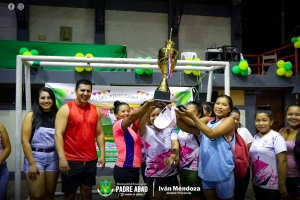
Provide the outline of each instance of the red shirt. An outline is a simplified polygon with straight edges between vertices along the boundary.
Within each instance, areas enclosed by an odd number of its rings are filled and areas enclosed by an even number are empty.
[[[68,122],[64,136],[63,135],[64,141],[64,150],[67,160],[74,161],[83,161],[81,162],[91,161],[97,159],[96,147],[95,145],[96,131],[96,127],[98,119],[97,107],[94,105],[88,103],[86,106],[78,106],[74,100],[67,103],[69,109],[69,113]]]

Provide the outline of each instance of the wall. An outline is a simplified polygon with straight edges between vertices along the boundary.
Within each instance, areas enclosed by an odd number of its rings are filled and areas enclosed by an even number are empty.
[[[95,14],[94,9],[74,8],[60,7],[38,6],[31,5],[29,9],[29,41],[39,41],[38,35],[46,35],[46,42],[56,42],[60,40],[60,26],[73,27],[73,32],[72,43],[87,43],[94,44],[94,16]]]
[[[139,56],[157,58],[158,50],[165,45],[165,41],[169,39],[168,20],[168,13],[162,13],[140,12],[130,11],[105,10],[105,44],[127,45],[128,58],[135,58]],[[58,42],[60,39],[60,26],[73,27],[73,32],[72,43],[94,43],[94,33],[95,13],[94,9],[80,8],[57,7],[30,5],[29,10],[29,41],[39,41],[39,35],[46,36],[45,42]],[[212,47],[214,43],[218,46],[231,45],[231,19],[228,17],[221,17],[190,15],[183,15],[181,21],[179,32],[179,52],[196,52],[201,61],[205,59],[205,52],[207,48]],[[7,27],[5,28],[0,28],[0,39],[5,39],[16,40],[16,19],[15,12],[8,9],[6,4],[0,4],[0,27]]]
[[[12,11],[8,9],[8,4],[2,3],[0,3],[0,39],[5,40],[16,40],[17,32],[17,24],[15,11],[13,9]]]
[[[11,147],[12,151],[7,160],[8,167],[9,171],[14,171],[15,167],[15,125],[15,120],[16,116],[15,113],[17,113],[13,110],[0,110],[0,123],[4,125],[8,133],[10,139]],[[21,168],[23,171],[23,161],[24,155],[22,150],[21,163]],[[22,122],[27,112],[23,110],[22,113]],[[20,134],[21,137],[21,133],[17,133]]]
[[[201,16],[183,15],[181,21],[179,31],[179,52],[196,52],[198,57],[202,60],[205,60],[205,53],[207,49],[213,47],[215,44],[217,48],[224,45],[231,45],[231,19],[226,17],[219,17]]]

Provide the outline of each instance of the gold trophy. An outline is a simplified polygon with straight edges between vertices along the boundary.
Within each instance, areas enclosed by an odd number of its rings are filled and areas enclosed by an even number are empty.
[[[154,100],[157,101],[166,102],[170,102],[170,90],[168,85],[167,78],[169,78],[172,76],[172,72],[174,69],[177,63],[178,55],[178,51],[177,51],[173,48],[175,44],[171,39],[172,33],[172,28],[170,34],[170,39],[165,42],[165,47],[160,48],[158,54],[158,64],[160,71],[161,69],[162,76],[162,80],[159,85],[154,94]]]

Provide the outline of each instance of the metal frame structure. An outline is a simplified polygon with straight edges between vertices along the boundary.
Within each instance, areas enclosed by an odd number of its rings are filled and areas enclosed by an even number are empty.
[[[76,57],[54,56],[26,56],[18,55],[16,58],[16,115],[15,128],[16,128],[15,137],[15,199],[21,199],[21,137],[22,115],[21,116],[22,108],[22,85],[23,81],[22,78],[23,62],[25,65],[24,69],[25,79],[26,111],[31,111],[31,91],[30,68],[34,61],[39,62],[40,66],[50,66],[71,67],[69,66],[96,68],[114,68],[137,69],[157,69],[158,67],[156,59],[147,59],[125,58],[84,58]],[[209,71],[209,74],[207,90],[207,96],[206,101],[211,101],[211,97],[213,86],[213,82],[214,70],[224,68],[224,90],[226,95],[230,95],[230,66],[229,62],[221,61],[198,61],[178,60],[177,63],[176,70],[194,70]],[[186,65],[193,65],[193,64],[198,66],[183,66]],[[150,64],[148,65],[140,65],[142,64]],[[127,72],[119,72],[123,74]]]

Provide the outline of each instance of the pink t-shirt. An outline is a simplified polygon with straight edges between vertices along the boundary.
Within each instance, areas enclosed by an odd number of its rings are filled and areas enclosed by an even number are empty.
[[[137,168],[141,167],[142,159],[141,144],[141,140],[140,136],[129,127],[127,129],[123,130],[121,125],[123,120],[118,120],[113,126],[114,142],[115,140],[116,147],[118,151],[118,158],[116,162],[116,166],[123,168]]]
[[[284,141],[286,142],[287,150],[287,177],[291,177],[295,178],[296,177],[300,177],[300,173],[296,168],[295,154],[294,154],[293,150],[295,146],[295,140],[291,140],[293,141]]]
[[[178,134],[178,139],[180,143],[180,159],[179,164],[180,168],[188,170],[198,171],[198,164],[199,150],[199,146],[197,142],[195,137],[197,137],[199,142],[200,142],[199,134],[198,136],[184,132],[180,130]]]
[[[143,142],[144,140],[146,155],[146,165],[145,176],[150,177],[166,177],[171,176],[177,174],[177,170],[176,166],[172,164],[168,166],[164,165],[164,160],[172,154],[172,149],[171,140],[177,140],[177,133],[171,128],[166,128],[159,132],[152,126],[146,126],[146,130],[144,135],[142,137]]]
[[[277,161],[276,154],[287,151],[286,144],[283,137],[277,132],[272,130],[261,138],[258,137],[258,134],[254,136],[254,139],[250,148],[250,152],[252,164],[252,179],[253,185],[263,188],[267,189],[271,189],[278,190],[278,174]]]

